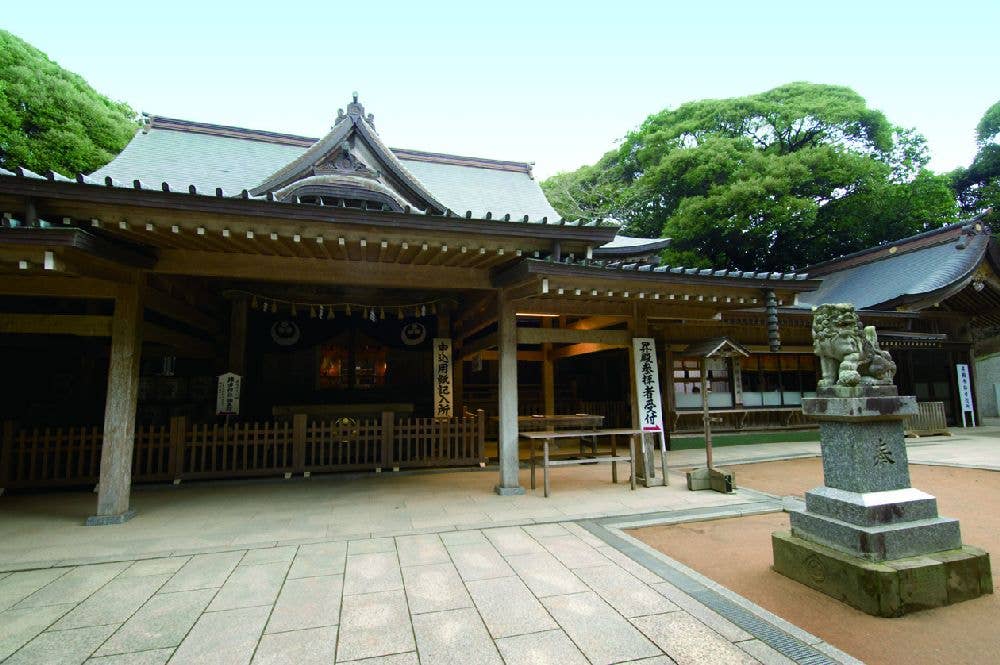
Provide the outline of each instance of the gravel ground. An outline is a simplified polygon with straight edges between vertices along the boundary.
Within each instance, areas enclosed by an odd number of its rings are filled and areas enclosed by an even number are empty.
[[[766,515],[638,529],[629,533],[745,597],[869,664],[941,664],[998,662],[1000,651],[1000,595],[996,594],[952,606],[911,614],[894,620],[869,616],[773,572],[770,533],[789,528],[785,514]],[[975,469],[910,465],[912,485],[937,496],[940,514],[961,519],[963,542],[1000,554],[1000,473]],[[734,466],[738,485],[778,495],[801,495],[807,490],[823,483],[820,459],[801,459]],[[998,586],[998,559],[993,560],[994,586]]]

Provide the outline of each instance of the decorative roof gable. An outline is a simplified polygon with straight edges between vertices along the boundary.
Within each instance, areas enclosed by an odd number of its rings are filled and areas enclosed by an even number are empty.
[[[429,192],[380,139],[374,127],[373,114],[365,115],[365,110],[355,93],[346,113],[339,108],[337,120],[329,133],[317,141],[302,154],[268,177],[250,191],[253,195],[272,194],[283,201],[295,197],[328,195],[346,199],[355,198],[375,201],[394,209],[400,210],[409,207],[436,214],[444,213],[448,209]]]

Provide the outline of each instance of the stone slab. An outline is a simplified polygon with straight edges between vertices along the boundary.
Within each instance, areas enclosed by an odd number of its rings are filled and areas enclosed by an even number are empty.
[[[47,628],[61,616],[73,608],[73,603],[58,605],[51,605],[35,608],[12,609],[0,613],[0,661],[2,661]]]
[[[295,556],[297,548],[293,546],[282,546],[280,547],[269,547],[249,550],[240,562],[239,566],[244,566],[274,563],[290,563]]]
[[[413,631],[404,593],[400,590],[349,596],[344,596],[338,642],[337,662],[401,653],[415,650]]]
[[[400,569],[395,551],[361,554],[347,557],[344,582],[344,595],[351,595],[376,592],[399,590],[403,588]]]
[[[209,606],[208,611],[216,611],[273,604],[280,590],[289,566],[288,562],[280,562],[237,567],[223,585]]]
[[[907,455],[902,421],[877,422],[820,422],[821,447],[825,486],[852,492],[862,493],[904,489],[910,487]]]
[[[479,665],[503,665],[503,662],[478,613],[473,609],[460,609],[413,616],[413,630],[416,637],[417,649],[422,662],[444,665],[466,665],[473,662]]]
[[[16,607],[35,607],[73,602],[81,602],[108,582],[130,565],[127,561],[115,563],[100,564],[75,568],[28,596],[17,604]]]
[[[337,637],[337,626],[332,626],[322,627],[275,634],[267,634],[262,637],[253,658],[252,665],[326,665],[334,662]]]
[[[288,573],[288,578],[292,579],[304,577],[326,576],[344,573],[347,548],[347,543],[342,541],[300,545]]]
[[[924,555],[929,553],[960,548],[962,544],[958,520],[950,518],[936,518],[868,527],[852,524],[814,513],[792,509],[788,511],[792,534],[798,537],[839,550],[847,554],[875,561],[889,560]]]
[[[85,665],[165,665],[174,651],[174,649],[158,649],[156,650],[146,651],[139,653],[117,655],[91,658],[86,661]]]
[[[285,581],[264,632],[269,633],[325,627],[338,624],[342,596],[343,580],[342,576],[338,576],[300,578]]]
[[[503,556],[507,556],[538,553],[544,551],[540,544],[520,527],[504,527],[484,530],[483,533],[486,537]]]
[[[673,660],[680,665],[702,665],[706,663],[724,663],[736,665],[757,665],[756,660],[691,616],[682,611],[636,618],[631,621],[636,626]]]
[[[417,614],[470,607],[474,604],[456,569],[450,562],[402,568],[406,594],[411,614]]]
[[[107,655],[136,652],[161,648],[175,647],[181,642],[207,606],[216,592],[213,588],[155,595],[117,630],[106,643],[102,645],[95,655]]]
[[[634,577],[618,566],[608,563],[608,565],[583,568],[575,570],[575,574],[604,600],[627,618],[664,613],[680,609],[662,595]]]
[[[127,570],[122,573],[120,577],[124,578],[129,577],[138,577],[151,575],[174,574],[189,561],[190,557],[186,556],[168,557],[154,558],[136,561]]]
[[[208,588],[214,588],[221,587],[242,558],[244,551],[235,551],[196,555],[191,558],[167,583],[161,590],[162,593]]]
[[[589,665],[589,662],[561,629],[505,638],[495,641],[506,665]]]
[[[401,567],[418,565],[437,564],[450,562],[450,558],[440,538],[435,534],[416,534],[418,535],[400,536],[396,538],[396,549]]]
[[[539,541],[542,546],[568,568],[572,569],[590,566],[607,565],[607,559],[595,549],[574,535],[568,534],[560,536],[541,538]]]
[[[12,573],[0,581],[0,611],[8,609],[70,571],[70,568],[51,568]]]
[[[509,577],[496,579],[472,581],[466,584],[482,619],[493,638],[499,638],[554,629],[559,627],[541,604],[518,577]]]
[[[117,628],[117,624],[108,626],[95,626],[62,631],[44,632],[36,637],[4,661],[5,665],[76,665],[82,662]]]
[[[563,565],[548,552],[537,554],[531,554],[508,557],[507,561],[516,573],[537,597],[575,593],[587,591],[588,587],[571,571]]]
[[[172,659],[175,663],[215,665],[245,665],[249,663],[262,632],[271,607],[250,607],[223,611],[204,613],[179,646]]]
[[[589,591],[583,593],[542,598],[542,602],[566,633],[594,665],[603,665],[659,655],[661,651],[631,624],[594,593]]]
[[[457,569],[463,580],[467,581],[503,577],[509,576],[514,574],[509,565],[490,543],[485,542],[481,544],[475,544],[455,546],[448,546],[448,550]]]
[[[772,536],[775,571],[872,615],[890,617],[958,602],[992,592],[992,583],[987,590],[982,580],[990,574],[989,554],[970,547],[929,556],[877,563],[846,555],[834,549],[798,538],[787,532],[774,532]]]
[[[938,517],[936,497],[911,487],[903,489],[866,493],[850,492],[830,487],[817,487],[805,493],[806,507],[809,512],[833,518],[861,526],[872,526],[935,518]]]
[[[96,592],[64,616],[52,627],[56,630],[62,630],[82,627],[123,623],[147,601],[168,579],[168,574],[136,577],[117,577]]]

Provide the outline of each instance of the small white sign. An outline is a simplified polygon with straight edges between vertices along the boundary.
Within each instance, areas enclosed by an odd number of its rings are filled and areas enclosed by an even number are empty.
[[[453,375],[452,342],[451,338],[433,338],[434,375],[434,417],[441,418],[450,418],[453,414]]]
[[[956,364],[958,385],[962,415],[963,427],[966,427],[966,413],[970,413],[972,420],[972,426],[975,427],[975,415],[973,402],[971,376],[968,364]]]
[[[231,372],[220,375],[218,379],[216,411],[217,415],[238,415],[240,404],[241,376]]]
[[[651,432],[664,432],[663,415],[658,376],[658,371],[654,338],[633,338],[633,356],[636,380],[635,393],[639,409],[641,430]]]

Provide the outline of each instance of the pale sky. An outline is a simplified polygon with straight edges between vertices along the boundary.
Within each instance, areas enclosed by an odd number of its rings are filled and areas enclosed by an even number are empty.
[[[540,178],[593,162],[651,113],[697,99],[752,94],[795,80],[851,86],[896,124],[915,127],[928,138],[934,170],[945,171],[969,163],[975,152],[974,127],[989,106],[1000,99],[1000,2],[957,0],[946,2],[846,0],[836,3],[784,2],[558,2],[507,0],[500,2],[248,2],[175,0],[164,3],[115,2],[16,2],[3,0],[0,26],[24,39],[110,97],[128,102],[134,109],[177,118],[316,136],[323,135],[355,89],[389,146],[534,162]]]

